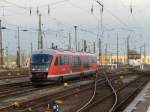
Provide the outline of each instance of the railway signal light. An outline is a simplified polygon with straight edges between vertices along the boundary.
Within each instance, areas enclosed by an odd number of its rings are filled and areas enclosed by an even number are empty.
[[[14,108],[19,107],[20,107],[20,106],[19,102],[15,102],[12,104]]]
[[[68,83],[64,83],[64,87],[67,87],[68,85]]]

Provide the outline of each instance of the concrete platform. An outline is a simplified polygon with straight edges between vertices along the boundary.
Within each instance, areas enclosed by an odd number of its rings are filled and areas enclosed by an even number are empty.
[[[150,112],[150,81],[143,89],[139,94],[129,105],[123,112]]]

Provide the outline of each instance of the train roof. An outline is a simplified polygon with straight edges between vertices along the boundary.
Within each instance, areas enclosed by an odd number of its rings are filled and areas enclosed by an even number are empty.
[[[49,54],[53,55],[55,52],[55,50],[51,49],[41,49],[37,50],[32,53],[33,55],[36,54]]]
[[[40,49],[38,50],[37,50],[32,53],[33,55],[36,54],[49,54],[54,55],[54,53],[60,54],[64,54],[77,55],[96,55],[94,53],[80,52],[69,51],[65,51],[57,49],[58,50],[52,49]]]

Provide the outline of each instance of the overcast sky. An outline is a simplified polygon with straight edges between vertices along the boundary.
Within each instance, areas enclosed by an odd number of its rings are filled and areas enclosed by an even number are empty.
[[[27,53],[31,52],[30,51],[30,44],[32,41],[34,49],[37,49],[38,20],[37,9],[42,15],[42,24],[43,24],[42,28],[44,32],[44,48],[50,47],[51,42],[57,43],[59,47],[66,48],[68,43],[68,33],[71,32],[72,36],[72,43],[74,43],[74,27],[72,26],[78,25],[78,40],[87,39],[88,43],[96,41],[97,43],[98,23],[100,19],[100,7],[95,0],[0,0],[0,17],[2,21],[2,25],[8,28],[7,30],[3,30],[3,43],[4,41],[3,47],[9,46],[8,47],[10,53],[16,53],[17,43],[17,27],[19,26],[21,31],[22,30],[26,29],[30,31],[24,32],[20,31],[21,49]],[[115,53],[116,47],[116,36],[118,31],[119,39],[119,49],[121,53],[126,53],[126,38],[130,35],[130,45],[132,49],[139,49],[145,42],[147,46],[147,52],[150,53],[150,43],[149,45],[150,37],[150,1],[148,0],[103,0],[99,1],[104,5],[103,19],[104,35],[102,39],[102,48],[104,49],[107,43],[108,45],[108,51]],[[50,11],[50,14],[48,14],[48,6]],[[91,9],[93,6],[93,13],[91,13]],[[132,7],[132,13],[131,15],[130,7]],[[31,9],[31,15],[29,14]]]

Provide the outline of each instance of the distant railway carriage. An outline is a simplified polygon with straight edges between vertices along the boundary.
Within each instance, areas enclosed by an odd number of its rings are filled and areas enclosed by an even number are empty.
[[[46,50],[40,50],[36,51],[32,54],[31,61],[31,71],[32,75],[31,80],[33,82],[38,82],[38,83],[42,82],[46,82],[50,80],[61,80],[66,79],[71,77],[75,77],[79,76],[86,75],[93,73],[95,73],[97,69],[97,63],[96,56],[93,54],[89,53],[77,52],[63,51],[57,50],[50,49]]]

